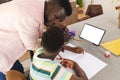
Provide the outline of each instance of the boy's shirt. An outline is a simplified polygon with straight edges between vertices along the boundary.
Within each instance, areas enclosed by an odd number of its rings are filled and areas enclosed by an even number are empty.
[[[33,58],[33,62],[32,62],[30,70],[30,74],[33,80],[70,80],[70,79],[72,75],[73,74],[65,70],[65,68],[60,66],[61,65],[57,65],[59,64],[49,59],[40,58],[37,56],[43,52],[43,48],[41,48],[37,50]]]

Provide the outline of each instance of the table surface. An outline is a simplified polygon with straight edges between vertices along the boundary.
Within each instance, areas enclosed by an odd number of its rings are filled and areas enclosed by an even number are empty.
[[[89,42],[85,40],[81,40],[81,43],[80,41],[70,40],[70,43],[74,44],[72,45],[80,46],[86,51],[90,53],[104,62],[108,64],[108,65],[94,76],[89,80],[120,80],[120,57],[118,56],[114,56],[116,55],[111,54],[110,58],[105,58],[104,55],[106,50],[100,46],[96,46]],[[109,16],[106,14],[105,14],[92,18],[88,19],[84,21],[79,22],[68,26],[68,27],[70,30],[74,30],[76,31],[76,35],[75,37],[80,39],[79,36],[80,33],[82,29],[84,24],[86,23],[91,24],[95,26],[106,30],[106,32],[103,38],[102,42],[105,42],[113,40],[118,39],[120,38],[120,30],[118,26],[117,18],[113,16]]]

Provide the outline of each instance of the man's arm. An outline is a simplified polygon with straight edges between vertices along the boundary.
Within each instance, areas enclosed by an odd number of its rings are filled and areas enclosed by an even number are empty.
[[[19,35],[18,35],[26,48],[29,50],[34,50],[40,47],[39,35],[39,31],[40,27],[39,28],[40,23],[37,22],[33,19],[28,16],[24,16],[27,14],[24,14],[18,11],[16,11],[16,14],[15,19],[16,17],[15,26],[17,31]]]

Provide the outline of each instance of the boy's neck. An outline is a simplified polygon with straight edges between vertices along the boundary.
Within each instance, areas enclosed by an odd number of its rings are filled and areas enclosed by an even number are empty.
[[[56,53],[52,53],[45,51],[47,50],[42,50],[44,51],[39,55],[37,56],[40,58],[45,58],[49,59],[54,60],[55,56],[56,58]]]
[[[54,60],[55,56],[48,56],[44,54],[46,53],[42,53],[37,56],[40,58],[42,58]]]

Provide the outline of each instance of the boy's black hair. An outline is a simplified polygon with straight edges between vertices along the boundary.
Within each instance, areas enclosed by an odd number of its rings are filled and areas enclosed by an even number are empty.
[[[42,40],[42,44],[43,48],[49,52],[51,52],[55,53],[59,51],[60,49],[64,44],[64,33],[62,29],[58,27],[53,27],[47,30],[47,31],[43,33]]]
[[[63,8],[64,8],[67,15],[68,16],[70,16],[72,13],[72,9],[71,4],[69,0],[52,0],[58,2],[59,5]]]

